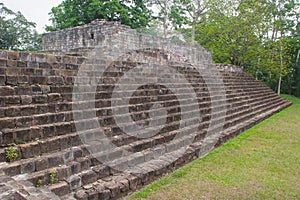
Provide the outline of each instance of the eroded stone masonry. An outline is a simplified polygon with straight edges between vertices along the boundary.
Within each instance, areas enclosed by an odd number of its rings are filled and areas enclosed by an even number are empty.
[[[36,53],[0,51],[0,199],[116,199],[140,188],[161,176],[205,154],[275,113],[289,106],[291,103],[277,96],[272,90],[243,71],[240,67],[225,65],[216,65],[212,63],[211,52],[197,45],[173,44],[163,39],[141,34],[127,27],[114,22],[96,21],[88,25],[45,34],[43,38],[44,52]]]

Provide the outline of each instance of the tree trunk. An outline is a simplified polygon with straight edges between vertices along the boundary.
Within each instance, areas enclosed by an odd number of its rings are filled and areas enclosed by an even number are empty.
[[[195,24],[193,21],[192,28],[192,43],[194,46],[195,42]]]
[[[256,80],[258,80],[258,74],[259,70],[260,66],[259,68],[260,64],[260,59],[261,61],[260,56],[258,58],[256,70]],[[260,54],[260,52],[258,53]]]
[[[280,95],[281,87],[282,78],[282,74],[280,73],[278,84],[278,87],[277,94]]]
[[[164,32],[164,37],[166,40],[166,16],[164,16],[163,26]]]
[[[294,94],[295,96],[300,97],[300,85],[299,87],[300,83],[300,69],[299,60],[300,54],[300,50],[299,48],[296,60],[296,64],[295,73],[294,79],[296,88],[295,87]]]
[[[282,37],[281,35],[280,42],[280,71],[278,85],[278,89],[277,94],[280,95],[281,88],[282,76],[283,63],[282,52]]]
[[[291,79],[290,74],[287,74],[288,87],[288,91],[289,95],[292,95],[292,90]]]
[[[164,13],[163,25],[164,33],[164,37],[166,40],[167,36],[167,19],[168,15],[167,10],[167,3],[165,0],[164,5],[165,10]]]

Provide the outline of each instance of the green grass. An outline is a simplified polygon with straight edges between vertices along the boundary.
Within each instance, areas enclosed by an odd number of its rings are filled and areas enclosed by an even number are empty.
[[[292,106],[266,120],[226,143],[203,158],[197,160],[187,165],[168,176],[161,179],[129,197],[131,199],[236,199],[300,199],[300,99],[287,95],[283,95],[283,97],[293,102]]]

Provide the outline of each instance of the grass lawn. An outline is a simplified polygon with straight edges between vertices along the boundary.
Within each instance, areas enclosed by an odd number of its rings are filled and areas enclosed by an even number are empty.
[[[300,99],[286,95],[282,96],[295,104],[266,120],[216,149],[203,158],[199,159],[176,171],[169,176],[163,178],[129,197],[131,199],[215,199],[300,199]]]

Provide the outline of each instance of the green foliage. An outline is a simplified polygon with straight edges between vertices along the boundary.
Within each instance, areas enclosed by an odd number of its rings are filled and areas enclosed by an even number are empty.
[[[8,148],[6,152],[6,157],[11,163],[13,161],[19,156],[17,150],[12,146]]]
[[[54,171],[51,171],[49,174],[50,184],[54,184],[55,183],[57,179],[56,174]]]
[[[35,23],[27,21],[25,17],[19,12],[16,13],[5,7],[3,3],[0,3],[0,49],[19,50],[39,50],[41,47],[41,36],[36,32],[35,27]]]
[[[225,1],[213,0],[206,4],[206,15],[203,15],[195,29],[195,39],[197,43],[212,51],[214,62],[238,65],[243,66],[245,70],[254,76],[258,79],[262,80],[274,90],[277,90],[280,85],[279,80],[283,79],[282,92],[298,95],[299,88],[298,67],[296,60],[297,53],[299,49],[299,29],[300,25],[299,20],[299,2],[292,0],[285,1],[279,0],[273,0],[267,1],[263,0],[235,1],[223,0]],[[185,31],[186,35],[192,38],[192,29]]]
[[[50,14],[51,16],[52,26],[46,27],[46,30],[51,31],[77,26],[89,23],[95,19],[105,19],[111,21],[120,21],[122,24],[130,26],[132,28],[138,28],[147,26],[150,18],[150,10],[146,6],[142,0],[137,0],[133,1],[125,0],[118,1],[118,0],[103,1],[97,0],[65,0],[56,7],[52,7]]]
[[[36,187],[40,187],[42,185],[43,181],[40,177],[37,181],[36,186]]]

